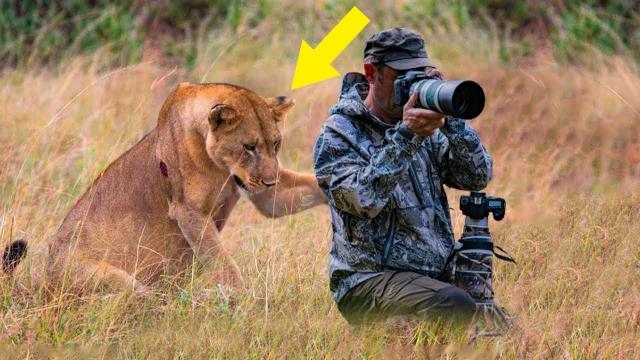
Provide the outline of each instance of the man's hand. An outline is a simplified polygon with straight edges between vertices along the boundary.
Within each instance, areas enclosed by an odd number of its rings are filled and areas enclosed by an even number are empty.
[[[415,133],[421,136],[426,137],[432,135],[435,131],[437,129],[444,125],[444,119],[445,115],[431,110],[415,107],[418,93],[414,93],[403,107],[403,123]],[[442,74],[436,69],[432,69],[427,75],[442,79]]]
[[[403,123],[415,133],[421,136],[426,137],[432,135],[435,131],[437,129],[444,125],[444,114],[438,113],[431,110],[420,108],[416,108],[415,106],[417,99],[417,93],[414,93],[406,103],[403,109]]]

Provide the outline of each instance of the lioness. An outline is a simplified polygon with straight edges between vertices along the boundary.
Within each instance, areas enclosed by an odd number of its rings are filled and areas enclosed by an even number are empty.
[[[220,233],[241,193],[245,194],[261,213],[272,218],[297,212],[327,202],[312,174],[302,174],[279,167],[277,156],[282,140],[277,126],[295,103],[287,97],[264,98],[245,88],[227,84],[203,84],[181,83],[169,96],[161,108],[156,127],[102,172],[67,215],[57,233],[47,244],[49,281],[60,277],[64,269],[73,269],[71,283],[83,285],[102,283],[143,292],[164,273],[184,270],[194,259],[205,264],[212,262],[222,266],[217,279],[231,286],[239,286],[242,280],[236,265],[220,245]],[[6,247],[2,258],[4,271],[12,274],[27,249],[25,241],[17,241]]]

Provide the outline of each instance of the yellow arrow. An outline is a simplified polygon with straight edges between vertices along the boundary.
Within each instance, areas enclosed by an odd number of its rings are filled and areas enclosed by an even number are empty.
[[[337,57],[356,37],[369,22],[369,20],[355,5],[326,36],[317,46],[314,50],[306,41],[302,40],[295,71],[291,87],[292,90],[341,75],[331,64]]]

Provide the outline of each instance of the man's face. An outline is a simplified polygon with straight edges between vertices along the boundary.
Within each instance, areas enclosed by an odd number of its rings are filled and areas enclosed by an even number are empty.
[[[403,70],[397,70],[383,64],[379,65],[365,64],[365,73],[370,84],[370,96],[378,111],[382,111],[386,116],[392,119],[398,120],[402,118],[403,110],[403,105],[395,105],[394,96],[394,81],[399,77],[409,71],[417,71],[428,72],[434,68],[428,67],[422,67]]]

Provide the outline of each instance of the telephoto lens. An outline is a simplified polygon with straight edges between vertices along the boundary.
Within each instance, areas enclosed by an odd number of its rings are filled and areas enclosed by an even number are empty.
[[[485,102],[485,97],[484,92],[481,86],[475,82],[470,80],[456,80],[452,81],[438,80],[422,80],[412,84],[410,93],[418,92],[418,101],[420,106],[426,108],[455,117],[465,119],[472,119],[478,116],[482,112]]]
[[[418,97],[417,106],[462,119],[472,119],[476,117],[483,111],[485,103],[485,95],[481,86],[475,82],[470,80],[459,80],[447,81],[427,76],[424,72],[416,71],[409,71],[394,81],[394,91],[395,103],[399,105],[404,105],[411,95],[418,92]]]

